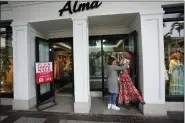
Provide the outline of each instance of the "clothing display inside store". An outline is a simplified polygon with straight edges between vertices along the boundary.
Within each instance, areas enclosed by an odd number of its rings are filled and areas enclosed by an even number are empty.
[[[71,73],[72,69],[72,63],[71,59],[72,61],[71,55],[68,54],[70,53],[65,52],[67,53],[61,52],[64,54],[62,55],[61,56],[59,52],[57,52],[55,57],[54,64],[54,79],[59,80],[60,80],[65,77],[69,77]]]
[[[172,37],[171,40],[166,40],[164,41],[168,43],[165,43],[166,48],[165,49],[165,69],[166,67],[165,74],[165,82],[166,88],[165,86],[166,92],[165,90],[166,95],[179,96],[183,96],[184,94],[184,41],[182,37]]]
[[[68,41],[63,42],[59,42],[61,39],[60,40],[58,39],[59,41],[53,44],[53,51],[52,49],[54,64],[54,75],[55,89],[56,93],[73,93],[73,71],[72,66],[73,68],[72,49],[72,42]]]
[[[170,58],[169,71],[170,80],[169,87],[169,95],[184,95],[184,66],[181,60],[180,60],[183,55],[181,54],[183,53],[177,52],[172,54],[171,54]]]
[[[1,65],[0,72],[0,83],[1,81],[0,88],[0,93],[12,93],[13,91],[13,57],[11,56],[6,56],[1,54],[0,57],[0,67]]]
[[[1,24],[0,30],[1,34],[0,32],[0,93],[1,97],[10,98],[14,97],[13,96],[13,63],[13,55],[12,38],[12,27],[10,26],[12,22],[12,20],[6,20],[4,21],[0,21],[0,26]]]
[[[166,101],[184,101],[184,19],[179,19],[180,16],[184,16],[184,11],[183,9],[181,14],[175,13],[179,16],[173,16],[174,19],[169,21],[164,22],[163,25],[164,41],[165,65],[165,83],[165,87]]]

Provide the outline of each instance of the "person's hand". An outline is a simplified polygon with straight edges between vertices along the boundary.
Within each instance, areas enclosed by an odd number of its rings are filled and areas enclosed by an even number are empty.
[[[130,60],[127,60],[128,65],[130,62]]]
[[[127,59],[124,59],[123,63],[126,64],[127,63]]]

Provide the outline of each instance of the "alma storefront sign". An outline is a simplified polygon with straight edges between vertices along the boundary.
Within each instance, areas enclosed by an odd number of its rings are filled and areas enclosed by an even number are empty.
[[[67,2],[62,9],[59,10],[59,15],[62,16],[65,11],[67,11],[71,14],[84,11],[87,10],[85,11],[95,9],[101,6],[102,2],[98,1],[87,2],[83,3],[78,3],[78,1],[74,1],[76,2],[73,4],[71,4],[71,1],[67,1]]]

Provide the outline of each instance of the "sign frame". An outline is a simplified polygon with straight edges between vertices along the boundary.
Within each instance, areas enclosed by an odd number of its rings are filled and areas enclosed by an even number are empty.
[[[38,90],[37,86],[39,85],[40,87],[41,84],[52,83],[53,83],[54,86],[54,67],[53,69],[54,65],[53,62],[49,61],[44,61],[40,62],[36,62],[34,63],[35,69],[35,78],[36,92],[36,96],[38,100],[40,96],[39,96],[37,92],[38,92],[37,88]],[[53,80],[50,82],[45,82],[38,84],[37,84],[36,80],[37,82],[36,77],[36,64],[39,63],[46,63],[47,62],[51,63],[52,67],[52,72]],[[55,98],[55,89],[53,85],[52,87],[54,91],[53,94],[53,98],[52,98],[41,103],[38,102],[40,101],[37,101],[36,107],[38,111],[41,111],[48,108],[56,105],[57,104]],[[40,106],[42,106],[46,104],[50,103],[53,102],[53,104],[45,107],[44,108],[40,108]]]

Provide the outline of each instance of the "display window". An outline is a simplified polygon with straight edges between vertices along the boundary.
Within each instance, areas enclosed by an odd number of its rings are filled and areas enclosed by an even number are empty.
[[[168,18],[166,18],[165,17],[167,17],[166,15],[164,17],[163,30],[164,34],[164,43],[165,61],[165,87],[166,101],[183,101],[184,99],[184,21],[180,18],[183,17],[184,19],[184,14],[180,13],[175,13],[177,14],[172,13],[174,14],[167,14],[168,15]]]
[[[12,38],[11,27],[4,27],[6,28],[1,28],[0,39],[0,91],[1,97],[13,97],[13,55]]]

